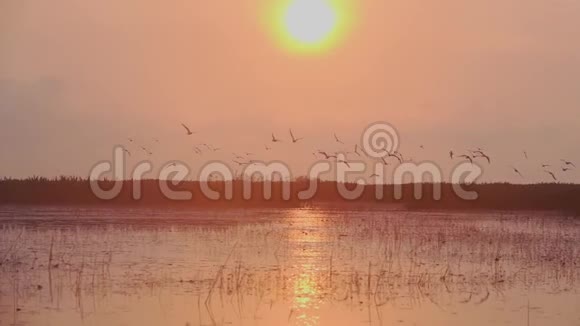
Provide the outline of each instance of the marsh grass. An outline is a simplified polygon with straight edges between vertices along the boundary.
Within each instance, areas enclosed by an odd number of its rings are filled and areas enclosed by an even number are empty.
[[[199,318],[210,324],[223,324],[225,310],[233,311],[238,318],[259,319],[264,309],[277,303],[289,303],[288,321],[308,306],[304,303],[311,299],[328,304],[368,309],[368,319],[381,320],[383,307],[410,309],[427,303],[443,310],[460,305],[480,306],[515,289],[522,292],[537,291],[555,294],[579,290],[577,280],[580,273],[580,226],[578,220],[555,216],[498,213],[489,215],[430,213],[337,212],[312,210],[287,210],[283,211],[261,211],[266,217],[246,222],[242,218],[217,221],[201,220],[196,223],[168,223],[162,219],[144,224],[132,221],[121,224],[85,225],[81,222],[61,223],[56,225],[22,221],[18,224],[6,223],[0,226],[0,316],[10,315],[16,320],[22,309],[30,310],[39,305],[74,311],[82,318],[106,309],[107,303],[116,296],[155,295],[167,291],[190,296]]]

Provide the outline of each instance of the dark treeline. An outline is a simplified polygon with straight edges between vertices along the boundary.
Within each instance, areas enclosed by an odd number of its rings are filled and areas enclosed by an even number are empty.
[[[580,214],[580,185],[570,184],[544,184],[518,185],[503,183],[462,185],[463,189],[477,192],[478,198],[474,200],[466,200],[459,197],[454,189],[454,185],[445,183],[440,185],[428,184],[406,184],[401,187],[401,196],[398,200],[395,195],[395,185],[365,185],[361,195],[354,199],[345,199],[338,190],[338,184],[333,181],[312,180],[317,189],[313,197],[308,199],[299,199],[298,193],[310,188],[311,180],[302,179],[289,182],[290,192],[289,201],[282,198],[284,182],[271,182],[271,199],[264,199],[264,182],[251,182],[251,199],[244,199],[244,180],[236,180],[232,182],[232,199],[224,199],[226,184],[222,181],[210,181],[209,187],[220,194],[220,199],[214,200],[204,195],[198,181],[185,181],[169,188],[176,191],[189,191],[192,195],[192,200],[173,200],[166,197],[161,190],[158,180],[140,180],[141,199],[134,199],[133,181],[123,181],[123,187],[118,196],[110,200],[99,199],[92,191],[89,180],[75,177],[62,177],[55,179],[34,177],[26,179],[0,179],[0,204],[9,205],[117,205],[186,206],[203,208],[254,207],[348,206],[354,208],[388,207],[405,209],[456,209],[460,210],[483,209],[512,210],[558,210]],[[110,181],[98,181],[102,189],[110,189],[114,183]],[[434,199],[433,193],[437,186],[441,186],[441,200]],[[421,199],[414,198],[414,192],[418,186],[422,186]],[[340,184],[345,188],[354,189],[356,184]],[[382,187],[383,197],[377,197],[377,187]]]

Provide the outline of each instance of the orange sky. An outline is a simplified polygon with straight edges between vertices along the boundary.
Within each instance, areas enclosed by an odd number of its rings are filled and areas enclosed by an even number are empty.
[[[227,151],[210,158],[227,159],[232,151],[254,151],[265,159],[282,159],[302,169],[316,148],[331,148],[333,131],[354,145],[364,127],[377,119],[391,122],[401,131],[402,152],[418,160],[431,159],[450,167],[446,152],[478,146],[486,148],[497,162],[485,172],[489,180],[518,180],[508,167],[515,164],[536,180],[547,181],[537,165],[562,158],[580,161],[578,149],[580,94],[580,44],[576,40],[580,24],[580,2],[565,0],[444,0],[427,2],[371,0],[359,1],[356,25],[338,47],[317,56],[296,56],[278,47],[260,22],[260,11],[266,0],[207,1],[75,0],[5,0],[0,3],[0,176],[54,175],[58,173],[87,175],[90,167],[98,161],[110,158],[113,144],[126,144],[128,136],[155,150],[154,163],[174,158],[200,165],[202,159],[190,150],[195,142],[208,142]],[[273,132],[286,139],[288,127],[307,139],[300,147],[284,144],[268,154],[261,151]],[[198,132],[194,139],[185,137],[179,123],[185,122]],[[561,179],[580,182],[580,173],[574,171]],[[521,154],[525,148],[531,159],[524,162]],[[152,137],[159,138],[160,144],[152,144]]]

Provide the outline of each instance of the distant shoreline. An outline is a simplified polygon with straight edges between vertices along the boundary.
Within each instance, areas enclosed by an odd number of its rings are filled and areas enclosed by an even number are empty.
[[[260,182],[249,183],[252,195],[250,199],[245,199],[243,192],[244,180],[235,180],[231,183],[232,191],[230,200],[223,198],[226,186],[223,181],[211,181],[208,186],[222,197],[216,200],[208,198],[202,192],[198,181],[187,181],[171,187],[174,191],[186,191],[191,193],[193,198],[189,200],[170,200],[159,189],[157,180],[141,180],[141,198],[136,201],[133,197],[133,181],[123,181],[122,188],[118,196],[110,200],[99,199],[91,190],[89,180],[80,178],[67,177],[56,179],[33,178],[25,179],[0,179],[0,205],[98,206],[186,207],[204,209],[255,208],[285,208],[302,207],[360,209],[431,210],[502,210],[561,211],[580,215],[580,184],[530,184],[526,185],[502,183],[462,185],[465,190],[474,191],[479,195],[476,200],[466,200],[459,197],[454,191],[454,185],[446,183],[438,184],[405,184],[401,186],[387,185],[365,185],[360,196],[354,199],[345,199],[337,190],[340,185],[333,181],[310,180],[302,179],[286,183],[271,182],[271,199],[263,198],[264,185]],[[311,182],[316,184],[317,191],[306,200],[299,199],[298,194],[312,186]],[[112,181],[98,181],[105,190],[112,187]],[[414,198],[414,191],[418,186],[422,186],[420,199]],[[339,184],[346,189],[354,189],[357,184]],[[440,187],[440,199],[434,199],[434,190]],[[401,192],[398,200],[394,194],[395,187],[399,187]],[[376,197],[377,188],[382,188],[383,198]],[[289,187],[289,196],[287,200],[283,195],[285,187]]]

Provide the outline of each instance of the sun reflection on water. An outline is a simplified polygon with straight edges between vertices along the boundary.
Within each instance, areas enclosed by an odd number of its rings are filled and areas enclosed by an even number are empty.
[[[322,254],[320,251],[321,246],[326,240],[327,235],[320,233],[320,226],[325,216],[305,210],[296,210],[292,216],[298,228],[291,233],[291,240],[297,244],[292,251],[292,254],[299,263],[296,267],[295,279],[293,283],[293,296],[291,316],[294,315],[294,319],[293,324],[308,326],[319,325],[320,319],[320,310],[323,298],[323,280],[320,279],[320,270],[324,264]],[[315,228],[318,232],[312,232]]]
[[[300,325],[311,326],[319,324],[320,295],[319,290],[319,285],[314,277],[313,273],[309,272],[310,265],[302,265],[304,272],[299,275],[298,276],[294,284],[294,291],[293,310],[296,314],[295,324]]]

